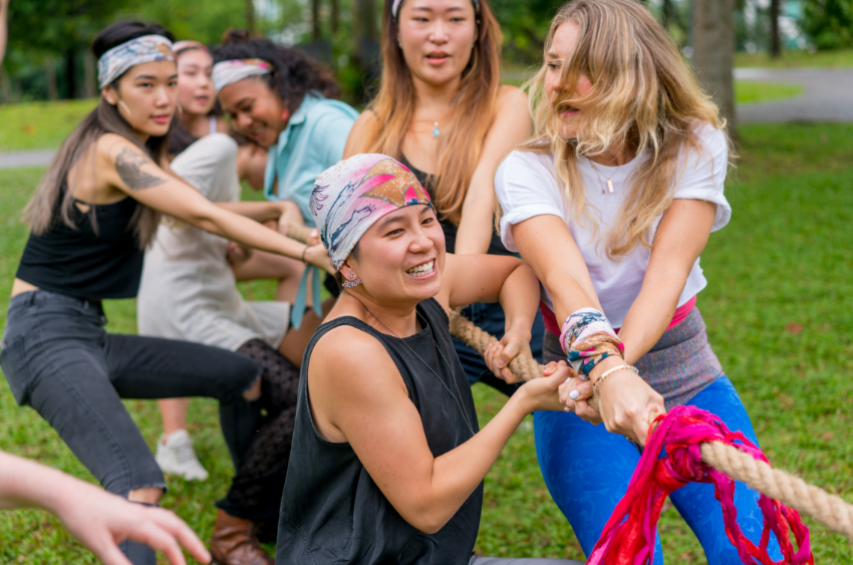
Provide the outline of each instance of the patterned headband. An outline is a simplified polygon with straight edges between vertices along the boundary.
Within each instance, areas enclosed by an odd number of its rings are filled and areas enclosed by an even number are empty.
[[[273,66],[266,61],[259,59],[236,59],[218,62],[213,67],[212,74],[216,95],[225,87],[252,76],[265,75],[273,72]]]
[[[408,168],[392,158],[382,154],[359,154],[339,163],[323,172],[317,177],[309,203],[309,209],[319,229],[322,241],[328,252],[334,267],[339,269],[366,231],[380,218],[401,208],[413,205],[426,205],[434,208],[427,193],[415,176]]]
[[[393,0],[392,7],[392,16],[396,19],[398,16],[400,7],[403,1],[404,0]],[[472,0],[473,5],[475,10],[475,14],[479,12],[479,0]]]
[[[109,50],[102,55],[98,62],[98,68],[99,88],[103,89],[121,76],[132,67],[141,64],[163,60],[174,61],[175,59],[172,48],[172,43],[165,37],[158,35],[147,35],[128,41]]]
[[[183,40],[173,44],[172,49],[176,56],[185,51],[195,49],[201,50],[209,54],[209,49],[203,44],[199,42],[191,40]]]

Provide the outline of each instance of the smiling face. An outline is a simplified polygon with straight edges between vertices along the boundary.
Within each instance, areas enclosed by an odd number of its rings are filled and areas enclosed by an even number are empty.
[[[570,20],[557,27],[545,62],[547,66],[544,85],[547,99],[553,105],[557,100],[565,98],[583,98],[592,88],[592,83],[588,77],[582,74],[578,78],[574,91],[567,97],[563,80],[563,68],[571,58],[575,48],[580,30],[579,26]],[[579,104],[575,106],[561,106],[559,110],[559,118],[562,122],[561,134],[562,138],[570,138],[575,136],[577,130],[576,121],[585,108]]]
[[[397,20],[398,37],[406,64],[415,78],[433,86],[440,86],[459,79],[471,59],[473,43],[477,40],[477,24],[475,11],[471,0],[404,0],[399,12]]]
[[[215,101],[213,83],[211,79],[212,66],[213,62],[211,55],[204,50],[195,48],[183,51],[178,58],[177,63],[179,95],[179,102],[184,112],[197,115],[208,115],[213,108]]]
[[[134,131],[137,136],[144,141],[150,136],[159,137],[164,135],[168,132],[171,120],[175,112],[178,93],[176,65],[173,61],[156,61],[133,66],[115,83],[104,88],[101,93],[107,101],[114,106]]]
[[[272,91],[268,85],[265,77],[250,77],[224,87],[219,94],[219,100],[224,110],[230,118],[233,126],[238,132],[264,147],[269,147],[276,144],[280,133],[285,129],[289,117],[289,113],[278,94]]]
[[[432,208],[425,205],[411,205],[387,214],[370,227],[359,240],[356,252],[350,255],[341,268],[341,273],[345,278],[352,273],[361,279],[363,284],[354,289],[359,292],[366,292],[377,301],[389,305],[416,303],[437,295],[441,287],[441,274],[444,266],[445,252],[444,234]]]

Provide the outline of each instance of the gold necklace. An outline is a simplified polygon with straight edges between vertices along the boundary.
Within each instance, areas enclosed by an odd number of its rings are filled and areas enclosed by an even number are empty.
[[[588,159],[590,163],[594,169],[599,179],[602,184],[602,194],[605,194],[604,186],[600,172],[595,163],[592,159]],[[610,193],[614,193],[614,189],[613,184],[611,178],[607,178],[606,181],[607,186]],[[615,176],[615,175],[624,163],[622,165],[618,165],[611,176]]]

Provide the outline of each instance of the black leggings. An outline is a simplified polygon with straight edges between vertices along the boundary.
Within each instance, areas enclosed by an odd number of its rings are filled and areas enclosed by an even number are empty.
[[[277,524],[282,494],[291,447],[296,412],[299,369],[289,361],[279,352],[260,340],[249,340],[236,351],[251,359],[260,367],[262,380],[261,419],[252,443],[242,455],[236,474],[226,498],[218,502],[217,506],[231,515],[264,523]]]

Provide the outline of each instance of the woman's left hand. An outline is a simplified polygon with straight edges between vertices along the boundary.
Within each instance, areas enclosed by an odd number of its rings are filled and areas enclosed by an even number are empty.
[[[288,228],[292,225],[305,225],[305,223],[301,212],[296,204],[290,201],[281,201],[277,203],[280,205],[280,213],[277,224],[278,224],[278,231],[283,235],[287,236],[288,232]],[[310,245],[316,245],[317,242],[306,242]]]
[[[520,382],[521,378],[513,374],[508,367],[511,360],[518,354],[524,354],[532,357],[532,352],[529,345],[530,339],[530,334],[525,335],[521,332],[513,330],[509,330],[499,342],[491,344],[487,349],[484,356],[487,367],[497,376],[509,384]]]

